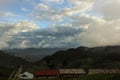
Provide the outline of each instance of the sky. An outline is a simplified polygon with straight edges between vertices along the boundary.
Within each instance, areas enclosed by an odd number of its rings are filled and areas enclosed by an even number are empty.
[[[109,46],[120,45],[120,0],[0,0],[0,49],[4,49],[23,48],[72,48],[81,46],[92,47],[105,46]]]

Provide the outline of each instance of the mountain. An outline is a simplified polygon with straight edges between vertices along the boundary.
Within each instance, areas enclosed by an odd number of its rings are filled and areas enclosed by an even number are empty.
[[[26,49],[7,49],[4,51],[13,52],[9,54],[12,55],[18,55],[22,57],[23,57],[29,61],[34,62],[39,60],[45,57],[46,56],[51,55],[56,52],[60,50],[66,50],[62,48],[28,48]]]
[[[33,70],[32,65],[34,64],[27,61],[27,60],[17,55],[9,55],[14,53],[5,52],[7,51],[1,51],[0,49],[0,80],[8,80],[8,78],[13,72],[14,71],[18,71],[18,69],[21,65],[23,68],[24,69],[21,71],[26,71],[26,69],[29,70],[27,69],[31,70],[31,67]]]
[[[5,51],[0,51],[0,67],[7,68],[13,68],[21,66],[24,66],[22,67],[30,65],[31,63],[24,59],[24,58],[14,55],[16,56],[10,55],[8,54],[12,54]]]
[[[48,56],[39,61],[36,62],[36,64],[40,66],[44,65],[50,68],[120,68],[120,46],[107,46],[105,47],[97,47],[91,48],[83,47],[79,47],[75,49],[71,49],[59,51],[54,54],[50,56]]]

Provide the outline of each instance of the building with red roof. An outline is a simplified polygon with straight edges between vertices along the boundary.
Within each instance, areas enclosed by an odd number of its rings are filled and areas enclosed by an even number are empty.
[[[58,77],[59,75],[59,70],[38,70],[40,71],[35,71],[34,75],[37,77]]]

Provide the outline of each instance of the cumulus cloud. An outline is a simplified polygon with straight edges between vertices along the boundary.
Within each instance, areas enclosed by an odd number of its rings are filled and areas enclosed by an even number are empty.
[[[40,28],[35,24],[35,23],[27,21],[20,21],[22,22],[18,22],[15,26],[13,30],[17,31],[16,32],[16,33],[21,32],[26,32],[36,30]]]
[[[119,16],[120,12],[120,0],[96,0],[96,1],[93,8],[94,12],[96,12],[96,13],[101,15],[104,16],[105,19],[110,20],[116,19],[120,19],[120,14]]]
[[[120,2],[117,0],[118,1],[110,0],[104,0],[106,1],[100,0],[96,0],[93,5],[92,7],[91,5],[91,10],[89,10],[94,12],[91,12],[95,14],[90,15],[87,14],[87,15],[84,13],[85,11],[82,12],[82,14],[73,16],[74,10],[71,14],[73,15],[69,15],[69,18],[72,19],[72,25],[75,26],[79,26],[86,29],[82,32],[77,34],[74,36],[67,37],[66,40],[68,42],[73,43],[77,46],[83,46],[94,47],[99,46],[116,45],[120,45],[120,34],[119,36],[120,28],[120,21],[119,10],[119,6]],[[79,4],[81,3],[77,3],[75,4]],[[95,16],[95,15],[99,15],[97,16]],[[77,0],[79,1],[81,0]],[[93,15],[94,15],[93,17],[92,15]],[[75,41],[77,42],[74,42]]]
[[[23,41],[27,41],[26,40],[29,41],[29,43],[27,42],[27,45],[26,43],[24,44],[28,47],[40,47],[44,48],[47,47],[51,48],[58,47],[67,47],[72,45],[73,47],[73,44],[69,44],[69,42],[65,42],[67,41],[65,39],[70,36],[72,36],[76,34],[81,32],[80,28],[76,29],[75,27],[62,26],[61,28],[61,26],[59,27],[53,26],[55,27],[50,27],[45,29],[41,29],[31,32],[26,32],[15,35],[14,38],[13,42],[9,43],[13,46],[10,47],[14,47],[13,48],[17,45],[21,43],[22,43],[21,47],[23,45]]]
[[[8,44],[8,42],[12,41],[12,40],[14,36],[15,35],[19,33],[32,31],[38,29],[38,26],[35,24],[31,22],[27,21],[21,21],[23,22],[11,23],[0,23],[0,38],[1,36],[0,41],[0,45],[1,43],[0,48],[7,48],[11,45]]]
[[[79,45],[84,46],[94,47],[99,46],[116,45],[120,45],[120,34],[119,36],[120,28],[120,15],[119,17],[120,11],[119,11],[120,6],[120,2],[119,0],[113,1],[115,0],[96,0],[94,3],[93,7],[92,8],[93,13],[94,13],[99,16],[96,16],[98,17],[92,16],[84,15],[80,17],[76,18],[78,20],[73,21],[73,24],[77,25],[88,24],[86,30],[81,33],[78,34],[70,38],[73,40],[76,40]],[[102,18],[100,17],[103,16]],[[82,22],[80,21],[83,20]]]
[[[79,45],[84,46],[93,47],[100,46],[115,45],[120,45],[120,34],[119,36],[120,32],[120,26],[119,28],[120,23],[120,20],[114,21],[108,21],[110,22],[102,20],[100,21],[96,21],[89,25],[88,29],[85,31],[76,35],[73,37],[72,38],[77,41],[78,44],[79,42]]]
[[[120,15],[120,1],[118,0],[69,0],[41,0],[37,2],[33,0],[26,0],[26,2],[31,2],[34,4],[32,9],[33,9],[29,15],[30,18],[31,16],[35,19],[41,22],[42,21],[48,21],[52,24],[43,29],[39,29],[39,28],[35,23],[28,21],[24,21],[13,23],[0,23],[0,38],[1,36],[0,43],[0,48],[9,48],[7,47],[15,48],[19,48],[38,47],[44,47],[42,48],[51,47],[72,47],[83,46],[94,47],[98,46],[115,45],[120,45],[120,18],[119,13]],[[12,12],[1,12],[0,10],[0,16],[1,18],[13,16],[15,17],[18,15],[16,15]],[[28,8],[21,8],[22,11],[27,11]],[[63,4],[58,4],[61,3]]]
[[[74,0],[76,1],[71,0],[67,0],[67,3],[63,3],[65,2],[61,0],[48,0],[45,2],[64,2],[62,3],[66,4],[66,6],[62,6],[62,8],[59,4],[59,6],[55,5],[50,5],[51,3],[48,4],[44,3],[45,4],[41,3],[37,3],[34,7],[34,9],[30,15],[39,20],[43,20],[56,21],[63,21],[65,17],[69,18],[71,16],[76,14],[80,14],[90,9],[91,9],[92,5],[93,7],[94,0]],[[71,6],[72,5],[74,6]]]
[[[39,3],[35,5],[34,8],[34,9],[30,15],[31,16],[36,19],[38,20],[42,20],[55,21],[60,20],[58,21],[62,20],[62,18],[61,11],[54,8],[53,10],[53,7],[45,4],[44,4]]]

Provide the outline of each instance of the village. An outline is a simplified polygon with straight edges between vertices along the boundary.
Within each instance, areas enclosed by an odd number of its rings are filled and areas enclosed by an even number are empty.
[[[21,73],[21,67],[16,74],[15,76],[17,77],[15,78],[16,77],[12,78],[13,75],[10,76],[8,80],[13,80],[11,79],[17,80],[18,79],[22,80],[26,79],[24,80],[29,79],[27,80],[39,79],[48,78],[46,79],[53,78],[79,78],[86,75],[90,75],[101,74],[109,74],[107,75],[118,74],[119,76],[120,72],[120,69],[85,69],[87,70],[83,69],[62,69],[48,70],[38,70],[33,73],[27,72],[28,71]]]

